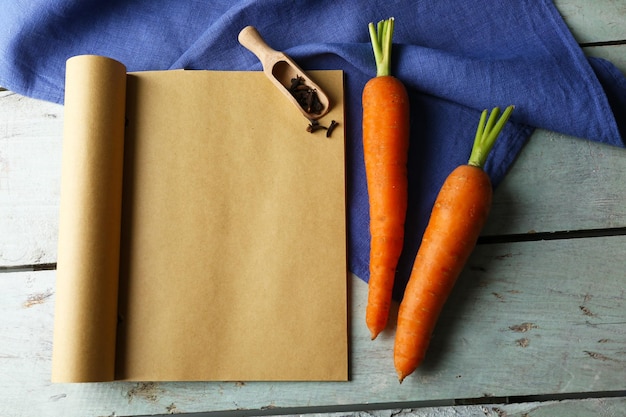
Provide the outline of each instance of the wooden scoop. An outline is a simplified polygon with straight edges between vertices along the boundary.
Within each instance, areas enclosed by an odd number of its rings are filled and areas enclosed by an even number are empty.
[[[303,114],[308,120],[315,120],[320,118],[328,112],[330,108],[330,102],[327,96],[319,86],[311,80],[308,76],[292,59],[282,52],[277,51],[268,46],[255,28],[251,26],[246,26],[239,34],[238,39],[241,45],[242,45],[256,55],[260,60],[263,66],[264,73],[279,89]],[[306,86],[310,91],[315,93],[322,109],[318,112],[312,111],[312,108],[305,103],[300,104],[292,92],[293,80],[298,78],[300,76],[300,85]],[[306,87],[299,87],[304,90]]]

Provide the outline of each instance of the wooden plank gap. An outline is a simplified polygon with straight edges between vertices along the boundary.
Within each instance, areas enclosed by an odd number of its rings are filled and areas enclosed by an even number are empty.
[[[28,272],[39,271],[52,270],[56,270],[56,263],[43,263],[41,264],[30,264],[24,265],[4,266],[0,266],[0,273]]]
[[[581,392],[558,393],[530,395],[510,396],[499,397],[489,396],[474,398],[457,399],[454,403],[455,406],[480,405],[505,404],[517,404],[537,402],[543,402],[586,399],[619,398],[626,396],[626,391],[620,390],[618,391],[603,391]]]
[[[543,394],[536,395],[514,396],[509,396],[509,404],[524,403],[535,402],[556,401],[590,399],[613,398],[618,398],[626,396],[626,390],[619,390],[617,391],[597,391],[579,392],[565,393]]]
[[[487,395],[481,397],[473,398],[457,399],[453,402],[455,406],[479,405],[502,404],[509,404],[510,398],[505,396],[506,397],[499,397]]]
[[[615,228],[587,229],[581,230],[569,230],[546,232],[539,232],[531,231],[526,233],[503,235],[481,236],[478,240],[478,244],[498,244],[503,243],[528,242],[550,240],[576,239],[585,238],[620,236],[626,236],[626,227],[617,227]]]
[[[604,41],[591,42],[581,43],[578,45],[582,48],[591,47],[600,47],[611,46],[622,45],[626,45],[626,39],[622,40]]]

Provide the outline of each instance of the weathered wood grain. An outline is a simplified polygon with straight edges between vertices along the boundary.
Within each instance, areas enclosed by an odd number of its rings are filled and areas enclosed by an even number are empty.
[[[482,235],[498,235],[590,229],[617,228],[626,226],[626,190],[621,184],[626,174],[626,150],[539,129],[534,133],[505,178],[495,191],[492,211]]]
[[[626,175],[626,150],[543,130],[537,130],[527,143],[509,172],[495,193],[492,213],[484,231],[484,235],[522,234],[532,232],[545,232],[586,229],[617,228],[626,226],[626,189],[621,184]],[[619,46],[583,48],[587,55],[608,59],[626,74],[626,45]],[[626,7],[626,2],[621,3]]]
[[[58,229],[58,212],[60,181],[62,128],[63,121],[62,106],[46,102],[23,97],[8,91],[1,91],[0,97],[0,266],[7,266],[56,262],[56,244]]]
[[[626,41],[624,45],[616,45],[609,47],[587,47],[583,48],[584,53],[588,56],[596,57],[601,58],[608,60],[618,67],[622,72],[626,74]]]
[[[174,409],[181,412],[197,412],[209,410],[258,410],[274,409],[278,412],[313,406],[388,408],[392,404],[402,407],[424,406],[432,402],[466,398],[526,396],[626,390],[626,291],[623,284],[625,266],[626,236],[571,240],[481,245],[473,255],[443,312],[425,364],[399,386],[392,364],[393,327],[371,342],[361,316],[366,300],[366,285],[355,277],[351,278],[351,381],[346,383],[237,383],[149,383],[53,384],[49,382],[55,271],[43,271],[0,274],[0,372],[0,389],[6,406],[17,416],[35,415],[95,416],[166,413]]]
[[[559,401],[539,402],[523,404],[515,404],[496,406],[488,406],[484,407],[487,416],[502,417],[584,417],[607,416],[622,416],[626,415],[626,399],[622,398],[593,398],[591,399],[571,400]]]
[[[554,0],[555,5],[576,39],[580,43],[590,43],[622,40],[626,40],[626,27],[624,23],[626,20],[626,3],[621,0],[595,0],[591,2],[587,0]]]

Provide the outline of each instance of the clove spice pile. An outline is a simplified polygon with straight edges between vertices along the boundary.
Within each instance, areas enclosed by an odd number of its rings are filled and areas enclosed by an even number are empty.
[[[300,76],[291,79],[291,84],[288,90],[296,100],[301,107],[308,113],[315,114],[319,114],[324,110],[323,105],[318,98],[316,90],[307,85],[306,84],[304,78]]]
[[[307,113],[314,114],[320,114],[324,110],[324,106],[319,99],[316,90],[307,85],[304,78],[298,75],[296,77],[291,79],[291,84],[288,90],[298,103]],[[334,119],[328,127],[320,125],[317,120],[311,120],[311,124],[308,125],[306,130],[310,133],[313,133],[320,130],[326,130],[326,137],[330,137],[332,132],[338,123]]]

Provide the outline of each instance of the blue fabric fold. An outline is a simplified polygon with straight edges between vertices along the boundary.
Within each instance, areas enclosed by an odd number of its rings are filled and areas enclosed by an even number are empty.
[[[549,0],[521,0],[513,2],[473,1],[377,1],[356,3],[338,0],[325,0],[313,2],[276,0],[263,1],[121,0],[33,0],[29,2],[10,1],[3,5],[3,25],[0,29],[0,85],[27,96],[61,103],[63,99],[65,59],[80,54],[100,54],[123,62],[129,71],[174,69],[261,70],[259,60],[237,42],[237,33],[245,26],[254,25],[273,48],[286,52],[305,69],[343,69],[346,74],[346,115],[349,222],[349,268],[367,282],[369,254],[368,208],[361,142],[361,92],[367,80],[375,75],[375,66],[366,24],[392,16],[396,17],[392,72],[407,85],[411,101],[411,140],[409,160],[409,209],[407,217],[405,249],[398,268],[396,298],[402,292],[438,189],[450,170],[467,160],[481,109],[516,104],[514,115],[493,150],[486,167],[495,187],[502,180],[535,127],[617,146],[624,146],[626,99],[626,79],[609,61],[585,57],[554,5]]]

